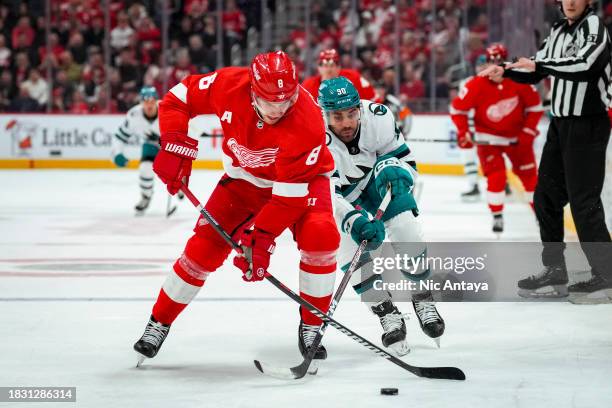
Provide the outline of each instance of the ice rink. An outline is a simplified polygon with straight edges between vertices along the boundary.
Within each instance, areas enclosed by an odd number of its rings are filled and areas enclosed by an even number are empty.
[[[288,367],[302,361],[297,348],[298,307],[267,282],[245,284],[229,261],[210,278],[196,299],[176,321],[159,355],[137,370],[132,345],[141,335],[162,282],[191,232],[198,214],[186,201],[172,218],[165,219],[166,194],[158,181],[152,207],[144,217],[133,217],[133,207],[139,196],[136,171],[91,171],[0,171],[0,386],[76,386],[78,407],[400,407],[585,407],[612,407],[612,305],[577,306],[566,303],[446,303],[437,305],[447,324],[440,350],[421,332],[410,303],[399,304],[401,311],[412,314],[407,330],[412,352],[403,358],[411,364],[427,366],[455,366],[465,370],[466,382],[421,379],[380,358],[333,329],[328,329],[324,340],[329,356],[315,376],[288,383],[261,375],[253,366],[253,358]],[[458,197],[466,184],[461,177],[422,176],[420,208],[428,241],[492,240],[490,217],[485,202],[463,204]],[[367,338],[380,344],[380,323],[349,289],[336,311],[335,318]],[[504,240],[539,241],[532,210],[518,197],[506,205]],[[298,255],[288,235],[282,235],[270,271],[296,291]],[[221,172],[195,171],[189,186],[204,202]],[[380,396],[380,387],[398,387],[398,396]],[[41,404],[5,404],[0,406],[37,406]],[[43,406],[71,406],[48,403]]]

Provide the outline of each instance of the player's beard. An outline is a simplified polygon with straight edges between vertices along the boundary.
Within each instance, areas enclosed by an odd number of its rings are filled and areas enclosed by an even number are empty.
[[[356,134],[357,127],[344,127],[338,131],[334,130],[334,132],[338,137],[342,141],[346,143],[351,142],[354,138]]]

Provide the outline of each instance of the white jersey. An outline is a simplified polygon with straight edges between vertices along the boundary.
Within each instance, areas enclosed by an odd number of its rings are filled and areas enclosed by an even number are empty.
[[[148,143],[158,145],[160,136],[158,115],[151,119],[145,116],[142,104],[138,104],[130,109],[127,113],[125,120],[115,133],[113,140],[113,155],[123,152],[123,147],[127,144],[137,144]]]
[[[360,126],[354,140],[346,144],[336,137],[331,130],[327,127],[327,143],[335,162],[335,171],[332,177],[335,189],[335,214],[338,222],[342,222],[346,214],[354,209],[353,204],[365,190],[373,174],[372,170],[378,158],[385,155],[397,157],[413,175],[416,180],[416,174],[414,158],[394,120],[392,113],[386,106],[366,100],[362,100]]]

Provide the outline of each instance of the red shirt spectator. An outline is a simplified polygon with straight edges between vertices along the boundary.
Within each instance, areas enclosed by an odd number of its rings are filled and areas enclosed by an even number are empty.
[[[227,32],[229,36],[240,39],[243,37],[244,31],[246,28],[246,19],[244,15],[240,9],[236,5],[235,0],[228,0],[226,8],[222,15],[222,21],[223,29]]]
[[[85,114],[89,113],[89,107],[85,101],[83,95],[80,91],[76,91],[73,96],[73,102],[68,112],[75,114]]]
[[[48,41],[50,46],[52,55],[54,56],[56,61],[59,61],[61,54],[65,51],[64,47],[60,44],[59,40],[59,36],[55,33],[51,33],[49,37],[48,36]],[[47,53],[47,45],[42,45],[44,46],[39,47],[39,55],[40,61],[44,61]]]
[[[186,77],[189,75],[195,74],[197,73],[197,69],[191,62],[189,54],[187,49],[181,49],[177,55],[177,62],[170,72],[168,84],[171,87],[182,81]]]
[[[18,23],[13,29],[11,34],[12,38],[12,44],[13,48],[19,48],[19,42],[18,40],[21,35],[25,35],[26,39],[25,46],[31,46],[33,42],[35,37],[35,33],[34,29],[30,26],[30,22],[29,18],[24,16],[20,18]]]

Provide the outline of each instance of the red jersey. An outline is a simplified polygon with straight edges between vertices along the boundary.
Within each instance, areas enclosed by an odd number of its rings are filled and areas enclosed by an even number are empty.
[[[537,137],[537,126],[543,112],[540,96],[532,85],[520,84],[506,78],[499,84],[489,80],[488,78],[476,76],[466,82],[465,86],[460,90],[458,95],[451,103],[451,117],[460,135],[468,131],[468,114],[470,110],[474,109],[475,141],[488,141],[495,144],[495,140],[516,141],[520,133],[527,133]]]
[[[358,71],[350,69],[341,69],[339,72],[339,76],[343,76],[351,81],[359,93],[361,99],[374,100],[375,96],[375,91],[371,84],[364,78],[360,75]],[[318,98],[318,91],[322,81],[320,75],[316,75],[308,78],[303,81],[302,85],[313,97],[316,101]]]
[[[246,180],[258,187],[272,189],[272,198],[255,219],[255,225],[268,232],[278,234],[294,222],[297,214],[306,209],[309,183],[315,176],[329,174],[334,168],[333,158],[325,143],[325,129],[321,111],[310,95],[300,86],[298,100],[279,122],[273,125],[266,124],[259,118],[251,104],[251,87],[247,67],[228,67],[203,75],[190,75],[171,89],[160,104],[159,115],[160,132],[163,140],[165,134],[176,133],[187,135],[189,119],[202,114],[214,114],[219,117],[224,136],[222,147],[224,169],[230,177]]]

